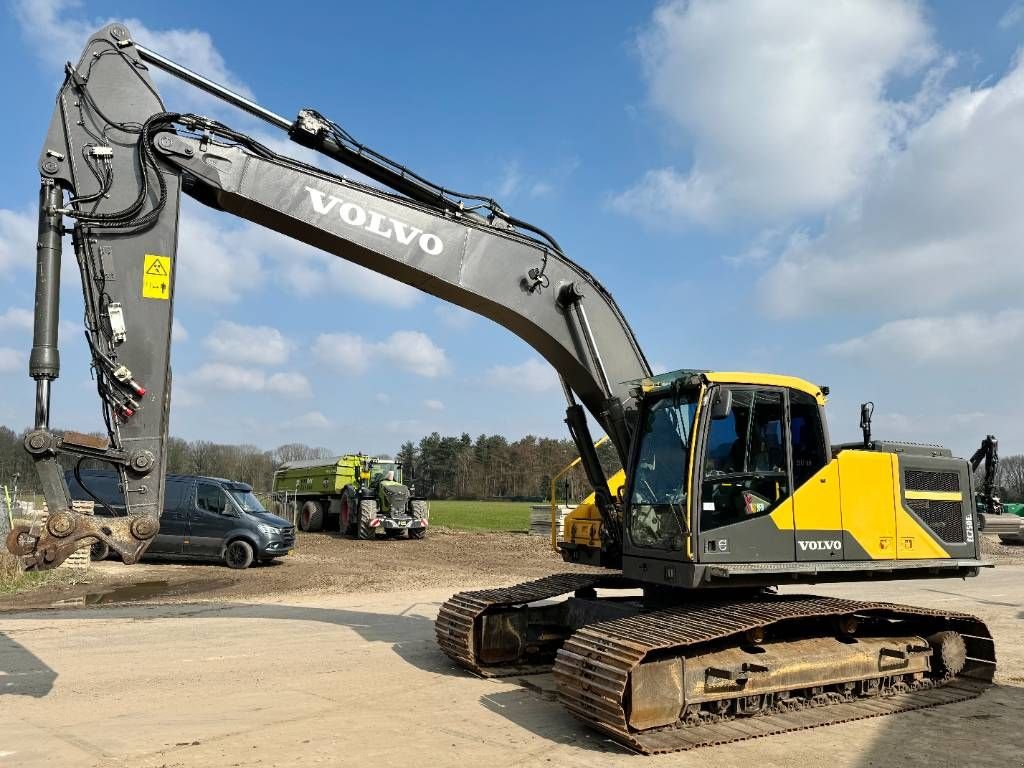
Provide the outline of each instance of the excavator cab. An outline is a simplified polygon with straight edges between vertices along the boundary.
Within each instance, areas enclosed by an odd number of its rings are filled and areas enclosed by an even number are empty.
[[[768,374],[679,371],[636,382],[637,420],[624,486],[611,489],[618,499],[622,520],[622,570],[628,577],[668,587],[776,585],[781,572],[800,581],[833,581],[856,570],[907,577],[926,568],[948,575],[974,575],[979,567],[971,474],[967,463],[941,447],[879,441],[830,446],[824,407],[828,390],[798,378]],[[560,546],[566,560],[596,562],[601,541],[594,531],[597,512],[591,500],[567,517]]]

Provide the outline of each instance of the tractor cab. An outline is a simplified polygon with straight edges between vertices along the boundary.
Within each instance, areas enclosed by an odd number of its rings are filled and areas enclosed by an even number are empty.
[[[363,457],[360,480],[364,485],[375,487],[383,482],[403,484],[402,462],[385,457]]]

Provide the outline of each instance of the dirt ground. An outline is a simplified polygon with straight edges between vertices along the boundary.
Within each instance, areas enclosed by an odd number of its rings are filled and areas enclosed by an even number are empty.
[[[566,566],[541,537],[513,533],[453,531],[437,527],[424,540],[388,539],[361,541],[330,534],[300,534],[293,554],[240,572],[219,564],[155,561],[128,567],[114,560],[93,564],[83,577],[62,577],[28,593],[0,596],[0,611],[82,603],[94,604],[172,602],[203,600],[243,600],[289,594],[335,594],[355,592],[379,592],[440,587],[456,590],[468,587],[508,584],[566,570]]]

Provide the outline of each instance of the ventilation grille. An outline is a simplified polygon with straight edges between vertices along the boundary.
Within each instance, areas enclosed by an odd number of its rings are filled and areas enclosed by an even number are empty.
[[[966,539],[962,506],[961,502],[940,501],[917,499],[912,499],[907,501],[908,506],[944,541],[948,543],[964,543]],[[928,474],[945,474],[943,473],[924,473]]]
[[[905,471],[905,488],[909,491],[960,492],[959,472],[948,472],[917,470],[911,470]]]

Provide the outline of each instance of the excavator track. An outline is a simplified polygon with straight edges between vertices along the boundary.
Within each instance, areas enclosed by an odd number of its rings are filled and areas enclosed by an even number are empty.
[[[636,752],[655,754],[685,750],[930,707],[974,698],[991,685],[995,669],[994,645],[985,623],[970,615],[891,604],[797,595],[765,595],[752,599],[706,599],[667,608],[646,607],[636,600],[619,602],[596,596],[596,589],[634,589],[641,585],[616,575],[561,574],[510,587],[459,593],[441,607],[435,627],[439,647],[454,661],[480,676],[495,677],[551,671],[551,655],[531,657],[519,642],[509,659],[487,657],[508,648],[507,638],[514,634],[537,636],[527,612],[556,609],[544,602],[566,595],[581,596],[585,605],[606,604],[602,610],[620,611],[618,619],[587,621],[569,611],[556,615],[569,624],[561,628],[553,670],[561,701],[571,714]]]
[[[995,668],[994,648],[988,628],[974,616],[884,603],[861,602],[808,596],[771,596],[744,602],[703,602],[590,625],[574,633],[558,652],[554,670],[561,701],[573,715],[630,748],[645,754],[674,752],[929,707],[974,698],[990,685]],[[680,671],[664,673],[654,695],[659,704],[674,693],[662,683],[680,675],[688,657],[700,664],[700,649],[742,644],[747,639],[778,633],[799,636],[802,628],[825,622],[837,627],[846,620],[891,628],[908,624],[914,636],[932,632],[957,634],[963,638],[963,667],[957,673],[939,677],[900,674],[899,659],[889,674],[858,681],[837,679],[821,686],[762,694],[757,702],[747,701],[743,685],[734,677],[736,696],[704,704],[676,707],[676,722],[647,729],[636,728],[638,681],[644,663],[673,665],[681,658]],[[767,670],[753,665],[754,671],[744,682]],[[901,654],[894,642],[884,653]],[[755,711],[741,713],[740,701]],[[713,674],[729,677],[729,670],[715,670]],[[906,650],[932,654],[908,645]],[[681,700],[685,681],[678,686]]]
[[[435,623],[436,639],[443,652],[461,666],[483,677],[495,677],[550,671],[550,663],[521,663],[502,665],[489,665],[482,663],[479,646],[481,618],[486,614],[552,599],[584,589],[595,589],[603,586],[614,587],[622,583],[621,577],[611,575],[567,573],[554,575],[508,587],[458,593],[442,605]]]

